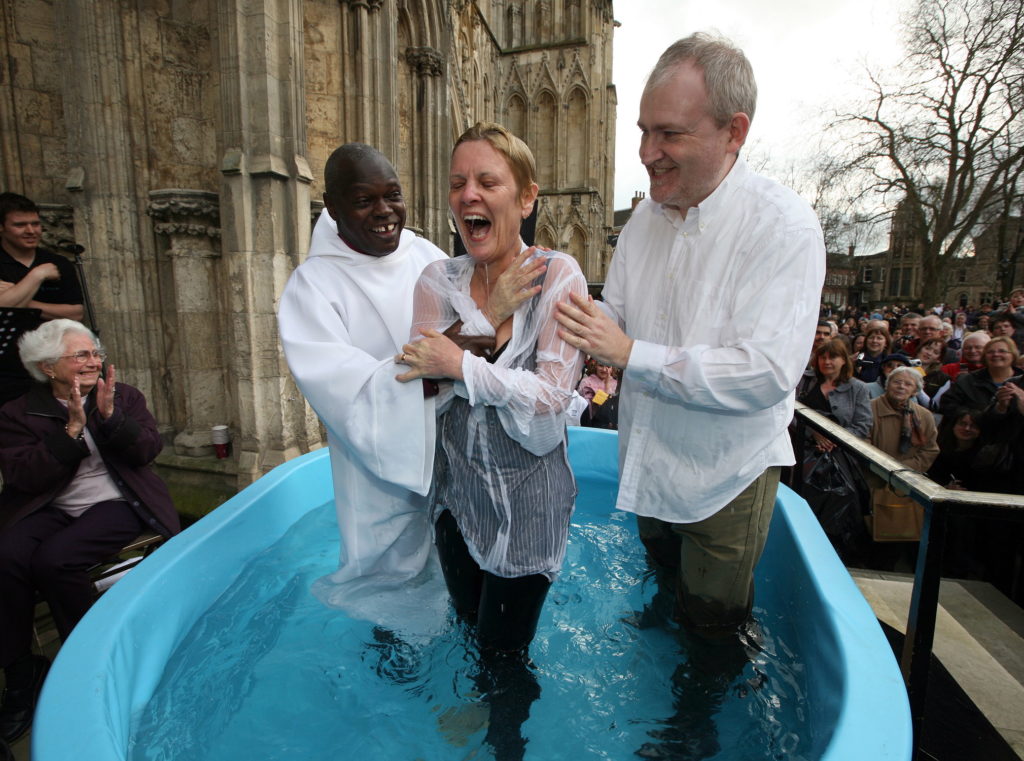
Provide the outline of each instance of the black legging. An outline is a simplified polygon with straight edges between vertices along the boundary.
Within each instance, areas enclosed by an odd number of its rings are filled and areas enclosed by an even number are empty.
[[[95,590],[86,571],[94,564],[116,552],[147,528],[126,501],[99,502],[75,519],[60,509],[49,506],[39,509],[0,532],[0,667],[5,667],[30,653],[35,593],[38,589],[48,603],[61,638],[65,640],[95,600]]]
[[[531,704],[540,697],[541,690],[526,656],[528,647],[535,634],[540,613],[551,582],[541,574],[515,578],[504,578],[482,570],[473,559],[455,520],[449,511],[444,510],[435,524],[436,545],[447,586],[457,614],[476,628],[482,668],[472,677],[477,689],[491,709],[485,742],[492,747],[497,761],[523,761],[527,741],[521,734],[522,724],[528,719]]]
[[[468,622],[475,625],[482,655],[486,659],[489,652],[511,653],[525,651],[534,637],[540,614],[551,583],[542,573],[514,578],[503,578],[481,569],[471,555],[451,511],[444,510],[438,518],[435,527],[436,544],[444,577],[457,614]]]

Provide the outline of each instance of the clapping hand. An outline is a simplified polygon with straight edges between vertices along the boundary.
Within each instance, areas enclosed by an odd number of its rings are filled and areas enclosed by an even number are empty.
[[[67,434],[73,438],[77,439],[81,435],[86,423],[86,418],[79,381],[76,376],[72,382],[67,408],[68,416],[68,421],[66,427]]]
[[[1018,412],[1024,415],[1024,389],[1013,383],[1004,383],[997,391],[995,395],[995,403],[996,411],[1002,414],[1008,411],[1010,404],[1016,401]]]
[[[116,373],[114,364],[107,365],[107,375],[105,380],[102,376],[97,380],[96,393],[96,399],[98,411],[105,421],[112,416],[114,409],[114,399],[116,384]]]

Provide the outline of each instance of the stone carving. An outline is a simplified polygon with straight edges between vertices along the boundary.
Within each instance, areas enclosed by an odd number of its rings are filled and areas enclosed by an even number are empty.
[[[44,247],[52,249],[57,248],[57,242],[63,240],[74,240],[74,217],[72,207],[61,204],[46,204],[40,203],[38,205],[43,227],[42,241]]]
[[[371,12],[379,11],[383,5],[384,0],[342,0],[343,3],[354,9],[360,8],[365,8]]]
[[[443,76],[445,65],[444,58],[439,50],[431,47],[409,47],[406,52],[406,60],[419,76]]]
[[[171,236],[182,235],[220,239],[219,216],[219,198],[217,194],[200,190],[166,189],[150,191],[150,201],[146,210],[147,214],[155,220],[154,229],[158,234]]]

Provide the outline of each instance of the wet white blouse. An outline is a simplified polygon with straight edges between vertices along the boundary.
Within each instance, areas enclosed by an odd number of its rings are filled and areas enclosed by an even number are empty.
[[[569,292],[586,296],[586,280],[574,258],[559,252],[547,252],[548,268],[541,293],[520,306],[514,315],[512,335],[502,354],[493,364],[468,352],[463,355],[464,380],[453,384],[454,393],[467,398],[473,406],[496,406],[503,427],[507,434],[535,455],[546,454],[565,439],[564,414],[581,371],[583,358],[579,351],[565,343],[557,334],[558,325],[553,318],[556,302],[568,300]],[[413,341],[429,328],[443,331],[460,319],[464,323],[460,332],[466,335],[493,334],[469,293],[474,264],[470,257],[465,256],[431,265],[424,269],[415,291],[414,317],[411,335]],[[536,352],[536,371],[523,369],[524,358]]]
[[[581,371],[582,354],[559,338],[554,315],[556,303],[568,300],[570,292],[585,297],[587,283],[576,261],[566,254],[554,252],[539,254],[548,260],[541,292],[520,306],[513,316],[512,336],[493,363],[464,351],[462,368],[465,379],[449,385],[439,398],[438,469],[435,476],[433,515],[450,508],[473,556],[483,569],[506,578],[542,573],[552,580],[562,564],[576,487],[565,457],[565,414]],[[474,314],[479,311],[469,293],[475,262],[467,256],[428,265],[416,286],[412,338],[429,328],[443,331],[461,319],[463,335],[486,331]],[[454,395],[467,400],[453,403]]]

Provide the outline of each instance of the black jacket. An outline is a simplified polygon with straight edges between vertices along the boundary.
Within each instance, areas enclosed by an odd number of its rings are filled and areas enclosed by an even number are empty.
[[[0,408],[0,463],[4,484],[0,497],[0,528],[13,523],[45,506],[72,481],[81,462],[89,453],[86,442],[70,438],[65,430],[68,417],[66,408],[54,398],[48,386],[36,383],[27,393]],[[150,465],[163,446],[155,421],[147,408],[143,394],[132,386],[118,382],[115,390],[114,411],[109,420],[103,420],[95,406],[94,391],[85,401],[88,427],[114,483],[151,530],[170,537],[180,529],[178,517],[166,486]]]

